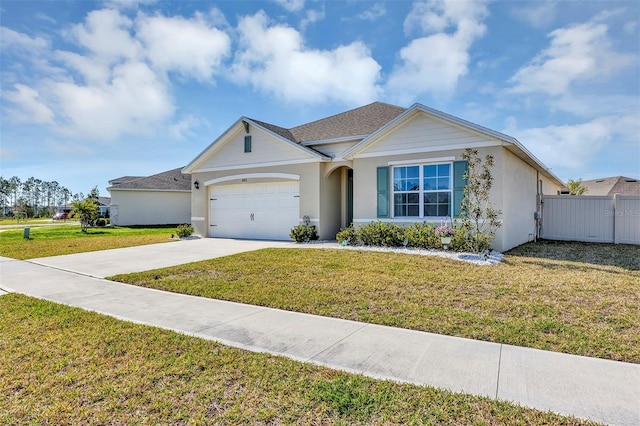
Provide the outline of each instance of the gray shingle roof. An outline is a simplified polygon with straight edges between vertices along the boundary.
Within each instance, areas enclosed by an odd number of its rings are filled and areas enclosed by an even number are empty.
[[[186,191],[191,191],[191,175],[181,173],[182,167],[145,177],[140,177],[125,181],[121,183],[113,185],[110,189],[129,189],[152,190],[163,190]],[[113,183],[118,179],[109,181]]]
[[[312,141],[336,139],[357,136],[368,135],[374,132],[404,112],[405,108],[400,107],[380,102],[375,102],[368,105],[354,109],[335,115],[289,129],[252,119],[257,124],[293,142],[299,143]]]
[[[109,184],[112,185],[116,185],[121,184],[125,182],[141,178],[145,176],[124,176],[122,177],[117,178],[110,180],[109,179]]]
[[[618,176],[607,178],[583,181],[582,184],[587,190],[584,195],[601,196],[610,196],[615,194],[628,195],[640,195],[640,180],[622,176]]]

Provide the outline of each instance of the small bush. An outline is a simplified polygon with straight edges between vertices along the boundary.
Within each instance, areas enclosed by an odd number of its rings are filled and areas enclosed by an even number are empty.
[[[357,229],[357,234],[360,241],[365,245],[372,246],[395,247],[403,246],[405,237],[404,234],[404,228],[399,225],[387,222],[377,221],[361,226]]]
[[[194,230],[194,228],[189,224],[182,224],[184,225],[179,225],[176,229],[176,233],[179,238],[183,238],[188,237],[193,234]]]
[[[357,230],[353,226],[349,226],[349,227],[341,229],[336,235],[336,239],[340,244],[344,241],[346,241],[348,245],[358,245],[359,242]]]
[[[407,239],[409,247],[422,248],[439,248],[441,245],[440,238],[435,235],[435,224],[427,224],[426,222],[418,223],[416,222],[405,228],[405,238]]]
[[[316,240],[318,237],[316,231],[315,226],[309,226],[300,224],[296,226],[291,229],[289,236],[294,240],[299,243],[304,242],[308,242],[312,240]]]
[[[102,218],[101,218],[96,221],[96,226],[101,227],[102,227],[106,226],[107,222]]]

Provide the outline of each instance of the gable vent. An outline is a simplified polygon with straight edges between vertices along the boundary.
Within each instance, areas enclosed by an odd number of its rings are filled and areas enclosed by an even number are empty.
[[[246,153],[250,153],[252,149],[252,140],[251,135],[246,135],[244,138],[244,152]]]

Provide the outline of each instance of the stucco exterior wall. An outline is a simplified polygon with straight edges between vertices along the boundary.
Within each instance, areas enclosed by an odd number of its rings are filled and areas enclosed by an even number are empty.
[[[215,185],[286,181],[291,179],[279,177],[266,176],[258,177],[265,174],[287,174],[299,177],[300,197],[300,221],[306,214],[311,220],[311,224],[316,226],[320,231],[320,181],[321,177],[320,162],[315,163],[286,165],[267,167],[257,167],[250,169],[241,168],[239,169],[207,172],[193,172],[192,177],[192,182],[198,181],[201,189],[192,191],[191,204],[192,215],[191,220],[196,235],[209,236],[209,190],[207,182],[217,179],[233,177],[233,179],[215,183]]]
[[[438,162],[457,161],[462,160],[462,154],[464,150],[454,150],[440,151],[431,153],[413,154],[409,154],[379,157],[365,158],[354,159],[354,222],[368,222],[372,220],[377,220],[377,203],[376,173],[377,167],[388,166],[390,162],[407,161],[411,161],[415,160],[417,164],[432,162]],[[495,157],[500,157],[502,148],[500,147],[478,148],[480,156],[484,156],[489,153]],[[502,203],[502,195],[499,189],[494,189],[491,194],[491,198],[492,202],[497,204]],[[494,167],[494,178],[502,176],[499,167]]]
[[[335,239],[336,234],[341,227],[342,211],[342,190],[343,186],[342,173],[342,169],[337,169],[330,173],[330,175],[323,178],[320,182],[320,216],[321,220],[319,225],[318,232],[320,239]],[[330,164],[323,164],[323,170]]]
[[[191,191],[153,191],[131,190],[115,190],[111,189],[111,224],[123,226],[136,225],[155,225],[191,223]]]

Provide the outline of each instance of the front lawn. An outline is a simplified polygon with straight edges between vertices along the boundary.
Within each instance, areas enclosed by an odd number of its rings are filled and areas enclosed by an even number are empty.
[[[0,296],[0,424],[338,424],[480,424],[491,425],[514,424],[576,425],[589,423],[494,400],[411,385],[376,380],[265,354],[253,353],[165,330],[117,320],[106,316],[16,294]]]
[[[0,256],[18,259],[27,259],[76,253],[150,244],[170,241],[171,234],[175,234],[175,226],[143,227],[110,227],[90,228],[85,234],[81,230],[80,225],[62,225],[54,226],[31,227],[29,240],[23,238],[23,228],[0,231]]]
[[[118,281],[170,291],[314,314],[541,349],[636,363],[640,360],[640,246],[539,242],[525,245],[507,254],[505,263],[495,266],[478,266],[463,262],[433,257],[360,251],[319,249],[269,249],[163,269],[114,277]]]

